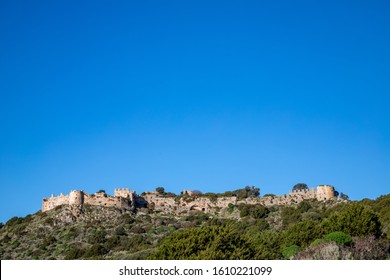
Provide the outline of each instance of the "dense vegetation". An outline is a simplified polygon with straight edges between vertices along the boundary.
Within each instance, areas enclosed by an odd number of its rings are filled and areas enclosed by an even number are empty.
[[[0,259],[390,259],[390,194],[374,200],[365,199],[359,202],[340,203],[336,201],[319,202],[314,200],[306,200],[294,206],[266,207],[259,205],[230,205],[217,216],[210,216],[201,212],[191,212],[184,216],[177,216],[154,212],[150,209],[143,209],[135,213],[122,213],[119,209],[90,206],[85,207],[83,214],[76,219],[68,206],[62,206],[47,212],[41,212],[21,218],[15,217],[0,227]],[[255,188],[246,188],[245,192],[238,190],[235,195],[245,196],[258,195]]]

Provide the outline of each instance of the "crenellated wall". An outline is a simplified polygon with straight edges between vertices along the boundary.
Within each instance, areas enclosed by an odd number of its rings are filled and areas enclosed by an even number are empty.
[[[42,211],[47,211],[61,205],[70,205],[81,206],[85,204],[107,207],[114,207],[129,210],[148,207],[155,210],[175,214],[186,213],[190,211],[201,211],[207,213],[214,214],[223,208],[227,208],[231,204],[235,205],[240,204],[260,204],[265,206],[297,204],[306,199],[315,199],[322,201],[335,198],[335,191],[333,186],[327,185],[319,185],[316,192],[313,188],[305,190],[292,191],[288,194],[279,196],[251,197],[242,200],[238,200],[236,196],[230,197],[218,197],[214,198],[198,196],[189,191],[183,191],[184,196],[173,197],[161,195],[157,192],[148,192],[141,196],[136,195],[135,191],[131,191],[127,188],[117,189],[114,190],[114,196],[110,196],[103,192],[96,193],[90,195],[83,191],[72,190],[69,195],[62,195],[55,197],[53,195],[49,198],[44,198],[42,204]]]
[[[107,207],[113,207],[130,210],[134,208],[134,197],[135,193],[131,192],[127,189],[121,189],[121,192],[115,192],[115,196],[110,196],[103,192],[101,192],[89,195],[89,194],[83,191],[77,191],[75,190],[71,191],[69,195],[61,195],[56,197],[55,198],[53,194],[50,198],[44,198],[42,204],[42,211],[44,212],[52,209],[58,206],[63,205],[83,206],[85,204]]]

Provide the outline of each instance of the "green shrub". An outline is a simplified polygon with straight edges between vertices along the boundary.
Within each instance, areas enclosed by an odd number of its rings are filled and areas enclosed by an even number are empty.
[[[100,244],[94,244],[94,245],[85,251],[85,252],[84,256],[88,258],[98,258],[103,255],[107,253],[108,252],[107,249]]]
[[[89,234],[88,239],[88,243],[93,244],[101,244],[106,242],[106,236],[107,234],[104,228],[95,228],[97,229],[93,229],[91,233]]]
[[[349,204],[343,209],[338,212],[336,212],[328,218],[322,222],[322,228],[325,234],[337,231],[341,231],[348,234],[352,236],[359,236],[370,235],[381,236],[381,224],[378,215],[368,208],[360,204],[354,203],[356,204]]]
[[[324,241],[328,242],[333,241],[338,245],[351,245],[352,243],[352,238],[350,235],[340,231],[336,231],[338,232],[333,232],[328,234],[324,237]]]
[[[320,226],[319,228],[319,223],[311,220],[305,220],[292,225],[286,230],[282,232],[283,241],[283,245],[287,247],[295,244],[302,247],[308,246],[312,241],[322,236]]]
[[[251,246],[230,226],[204,226],[206,227],[192,228],[182,231],[176,231],[165,239],[160,246],[154,253],[150,255],[149,259],[162,259],[167,260],[172,259],[176,260],[183,259],[221,259],[225,260],[232,259],[250,259],[254,257],[254,252]]]
[[[85,250],[79,247],[71,247],[66,254],[64,258],[66,260],[74,260],[79,259],[84,255],[85,251]]]
[[[127,224],[132,224],[136,221],[135,220],[130,214],[125,214],[120,217],[122,218],[120,218],[122,223]]]
[[[265,230],[266,231],[261,231],[256,234],[248,233],[250,234],[245,236],[249,243],[251,247],[253,247],[255,252],[254,259],[269,260],[282,259],[282,256],[280,247],[282,242],[282,238],[281,234],[277,231]]]
[[[294,244],[295,245],[292,245],[283,249],[282,254],[285,259],[291,259],[296,253],[300,251],[300,247],[299,246]]]
[[[281,211],[281,213],[282,223],[284,227],[288,227],[290,225],[298,222],[301,221],[301,212],[298,210],[292,207],[283,207]]]
[[[16,216],[12,218],[6,222],[6,226],[10,226],[9,227],[19,224],[23,223],[24,219],[19,217],[16,217]]]
[[[117,229],[116,227],[115,234],[119,236],[126,235],[126,232],[123,226],[119,226]]]
[[[326,243],[327,242],[323,239],[315,239],[310,245],[310,247],[319,245],[320,244]]]

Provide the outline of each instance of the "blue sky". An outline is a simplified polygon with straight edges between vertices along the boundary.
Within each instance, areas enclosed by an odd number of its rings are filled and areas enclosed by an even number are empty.
[[[74,1],[0,1],[0,221],[38,211],[43,197],[76,189],[94,192],[103,188],[112,193],[115,187],[128,187],[140,193],[162,186],[168,191],[178,193],[184,189],[218,192],[254,185],[261,188],[261,193],[286,194],[295,183],[303,182],[312,187],[318,184],[331,184],[354,199],[373,198],[389,193],[390,139],[388,104],[390,100],[390,68],[389,5],[386,1],[242,1],[95,1],[88,3]]]

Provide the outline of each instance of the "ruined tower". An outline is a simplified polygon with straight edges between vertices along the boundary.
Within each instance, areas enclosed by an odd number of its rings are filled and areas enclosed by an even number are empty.
[[[327,200],[331,199],[335,197],[335,190],[333,186],[329,185],[320,185],[318,186],[317,187],[317,193],[316,191],[317,200],[321,201],[326,200]]]
[[[75,205],[79,206],[84,204],[84,195],[83,191],[78,191],[74,190],[70,192],[69,197],[69,205]]]
[[[127,188],[116,188],[118,189],[114,189],[114,196],[117,197],[121,197],[125,198],[130,199],[132,200],[134,195],[135,195],[135,191],[132,191]]]

